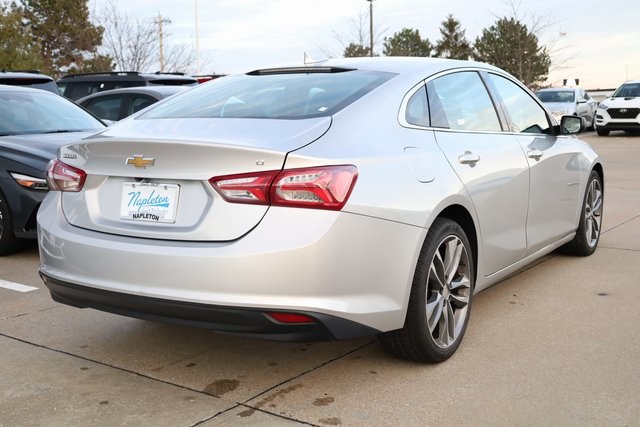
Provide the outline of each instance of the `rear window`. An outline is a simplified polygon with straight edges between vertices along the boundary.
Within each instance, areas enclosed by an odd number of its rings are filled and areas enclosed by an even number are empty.
[[[571,103],[575,102],[575,93],[572,91],[542,91],[536,92],[536,96],[543,102],[548,103],[556,102],[554,103]]]
[[[38,77],[31,78],[26,78],[0,78],[0,84],[8,85],[21,86],[29,87],[34,88],[46,90],[53,93],[59,93],[56,85],[51,79],[37,78]]]
[[[253,118],[276,119],[299,119],[326,116],[330,116],[393,77],[395,74],[367,71],[350,70],[338,72],[316,72],[296,73],[284,72],[269,74],[250,74],[220,78],[171,99],[143,114],[138,119],[176,118]]]

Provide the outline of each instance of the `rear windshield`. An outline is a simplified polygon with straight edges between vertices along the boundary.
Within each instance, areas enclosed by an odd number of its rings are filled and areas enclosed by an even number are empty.
[[[611,97],[640,97],[640,83],[630,83],[628,84],[624,84],[617,89]]]
[[[331,115],[358,99],[394,76],[395,74],[355,70],[341,72],[281,73],[262,75],[243,75],[220,78],[177,96],[161,104],[142,115],[137,119],[178,118],[254,118],[277,119],[299,119]]]
[[[0,78],[0,84],[30,87],[40,89],[46,90],[53,93],[59,93],[56,84],[50,79],[45,79],[34,77],[36,78]]]
[[[570,103],[575,102],[575,95],[573,91],[542,91],[535,93],[542,102]]]

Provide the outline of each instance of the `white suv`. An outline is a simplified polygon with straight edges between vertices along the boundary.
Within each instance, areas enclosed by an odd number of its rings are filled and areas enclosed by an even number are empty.
[[[600,103],[597,110],[596,119],[596,128],[598,136],[608,136],[611,130],[640,131],[640,79],[633,81],[628,81],[621,85],[611,96]]]

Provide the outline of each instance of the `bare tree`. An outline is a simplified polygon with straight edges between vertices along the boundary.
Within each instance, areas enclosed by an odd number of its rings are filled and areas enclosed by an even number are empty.
[[[161,68],[165,71],[178,72],[185,72],[191,69],[195,59],[195,53],[189,45],[174,45],[167,43],[167,39],[172,35],[165,30],[167,26],[171,22],[167,20],[150,18],[142,20],[132,18],[119,10],[117,0],[107,0],[102,9],[96,15],[96,20],[104,29],[102,48],[105,54],[113,57],[117,71],[155,71]]]
[[[341,52],[336,54],[332,49],[323,48],[319,48],[326,57],[345,56],[345,53],[352,51],[354,47],[358,47],[367,52],[366,56],[369,56],[370,44],[370,26],[369,7],[359,12],[355,18],[350,19],[349,23],[350,33],[346,36],[342,35],[334,29],[332,29],[333,37],[341,46]],[[375,48],[388,28],[383,28],[375,18],[374,12],[373,34],[374,54],[376,56]]]

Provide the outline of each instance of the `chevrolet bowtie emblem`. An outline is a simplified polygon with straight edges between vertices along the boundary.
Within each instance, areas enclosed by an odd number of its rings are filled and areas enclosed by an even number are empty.
[[[148,166],[153,166],[155,162],[155,158],[146,158],[142,155],[134,155],[133,157],[129,157],[126,161],[126,165],[133,165],[137,168],[145,168]]]

